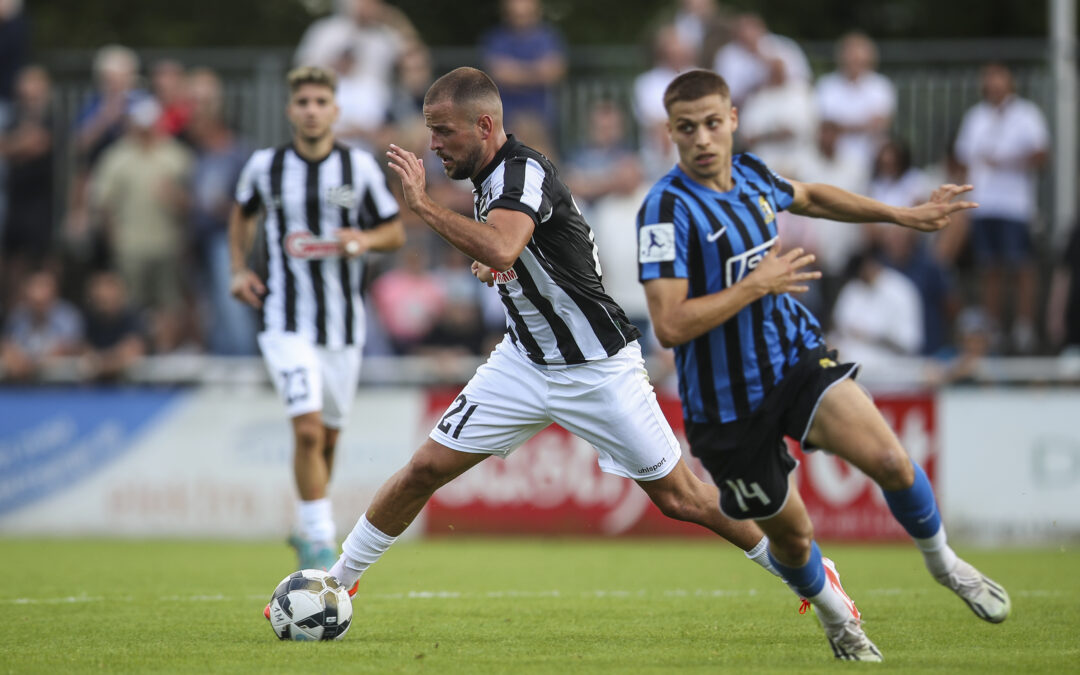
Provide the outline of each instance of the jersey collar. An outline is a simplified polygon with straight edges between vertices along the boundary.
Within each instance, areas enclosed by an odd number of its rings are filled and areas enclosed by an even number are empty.
[[[726,192],[721,192],[711,187],[706,186],[698,182],[687,174],[677,163],[673,170],[679,178],[686,184],[690,186],[695,190],[699,190],[713,196],[720,198],[736,197],[743,191],[743,179],[740,173],[737,169],[737,164],[733,158],[731,175],[733,184],[732,189]]]
[[[329,152],[325,155],[316,159],[309,159],[303,156],[298,150],[295,143],[290,143],[289,147],[295,156],[301,161],[311,166],[315,166],[319,165],[332,155],[340,151],[342,146],[338,143],[334,143]]]
[[[506,159],[512,149],[520,144],[512,134],[507,134],[507,140],[496,153],[493,159],[479,173],[472,181],[475,188],[479,189],[488,176],[492,173],[499,164]]]

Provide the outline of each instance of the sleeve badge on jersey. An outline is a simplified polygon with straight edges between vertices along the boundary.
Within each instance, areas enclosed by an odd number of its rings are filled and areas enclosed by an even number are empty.
[[[653,263],[674,261],[676,257],[675,236],[675,227],[673,223],[659,223],[642,226],[639,231],[639,263]]]

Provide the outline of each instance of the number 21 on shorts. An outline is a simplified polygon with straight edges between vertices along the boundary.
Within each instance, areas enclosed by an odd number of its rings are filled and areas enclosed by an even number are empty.
[[[456,398],[454,402],[441,419],[437,427],[441,433],[450,434],[452,438],[457,439],[468,420],[476,410],[479,404],[473,404],[469,406],[465,395],[461,394]],[[464,410],[465,411],[462,415],[452,433],[450,432],[452,425],[450,419]]]

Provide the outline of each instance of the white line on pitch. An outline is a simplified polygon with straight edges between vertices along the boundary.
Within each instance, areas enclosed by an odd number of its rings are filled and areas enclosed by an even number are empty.
[[[441,590],[419,590],[397,593],[374,593],[361,595],[361,600],[424,600],[499,599],[508,598],[517,599],[570,597],[591,598],[639,598],[652,596],[675,597],[753,597],[762,592],[757,589],[682,589],[648,590],[599,589],[569,593],[557,590],[526,591],[522,590],[498,590],[482,592],[468,592]],[[134,602],[137,597],[131,595],[111,597],[84,595],[43,598],[26,597],[12,598],[0,598],[0,604],[22,605],[94,603],[99,602]],[[269,598],[268,594],[250,594],[243,596],[231,596],[220,594],[198,594],[189,596],[177,595],[159,596],[157,600],[163,602],[221,602],[238,600],[263,601]],[[1074,591],[1033,589],[1013,591],[1013,595],[1019,597],[1065,597],[1075,595]],[[860,589],[859,595],[897,595],[907,593],[922,593],[927,589],[888,588]],[[768,591],[784,592],[779,587]]]

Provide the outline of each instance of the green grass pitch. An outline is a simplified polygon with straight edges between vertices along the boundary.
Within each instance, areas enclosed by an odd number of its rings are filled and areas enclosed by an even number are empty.
[[[798,600],[781,584],[723,542],[658,539],[621,541],[483,539],[455,538],[398,544],[365,577],[354,603],[355,621],[343,641],[327,643],[284,643],[277,640],[260,612],[277,582],[291,570],[292,552],[280,543],[0,539],[0,673],[108,672],[455,673],[604,673],[833,672],[858,668],[906,672],[1077,672],[1080,662],[1080,555],[1074,550],[959,551],[1012,592],[1013,616],[999,626],[979,622],[960,600],[931,580],[913,547],[824,545],[825,553],[836,559],[844,584],[863,612],[866,630],[885,655],[885,664],[836,663],[814,616],[798,614]]]

